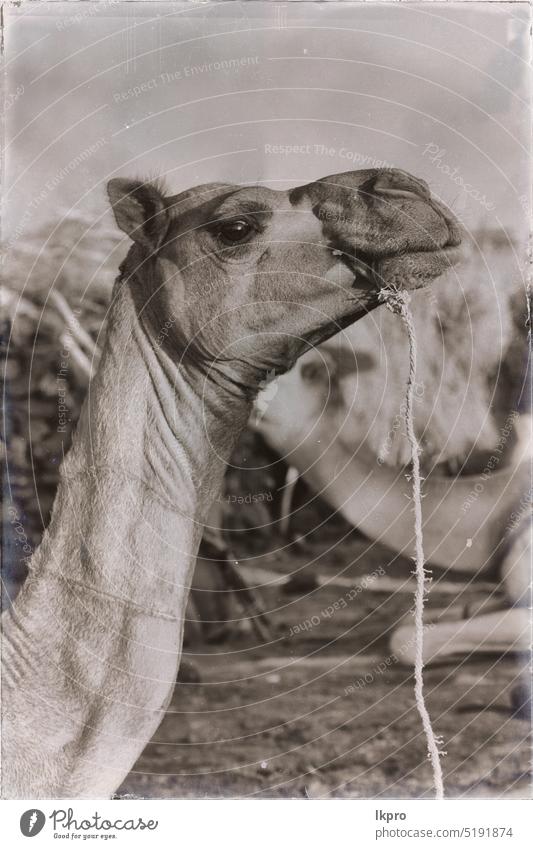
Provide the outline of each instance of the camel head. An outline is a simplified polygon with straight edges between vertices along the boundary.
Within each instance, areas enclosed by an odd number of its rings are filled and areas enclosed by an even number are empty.
[[[322,342],[378,305],[378,291],[385,286],[416,288],[427,284],[456,262],[461,239],[458,225],[452,214],[432,197],[425,183],[400,170],[360,170],[336,175],[284,192],[262,187],[207,184],[170,197],[159,184],[113,178],[107,187],[117,224],[134,242],[121,268],[123,281],[132,287],[141,321],[155,343],[159,341],[176,362],[191,362],[219,381],[226,376],[233,383],[255,391],[268,374],[285,372],[306,349]]]

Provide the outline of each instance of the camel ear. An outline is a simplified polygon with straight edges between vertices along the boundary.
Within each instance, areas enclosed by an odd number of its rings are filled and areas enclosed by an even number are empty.
[[[117,225],[134,241],[153,251],[159,247],[168,229],[169,217],[162,192],[154,184],[120,178],[116,178],[109,181],[107,185],[108,196],[112,207]]]

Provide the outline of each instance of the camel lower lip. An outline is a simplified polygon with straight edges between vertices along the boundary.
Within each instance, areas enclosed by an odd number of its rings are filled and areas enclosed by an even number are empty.
[[[424,259],[424,255],[429,258],[432,258],[443,265],[443,271],[447,268],[451,268],[459,262],[463,258],[463,253],[461,245],[448,245],[435,250],[424,252],[420,252],[410,255],[422,259]]]
[[[393,254],[377,257],[371,257],[367,254],[349,262],[350,269],[354,275],[352,286],[359,288],[363,285],[380,288],[386,282],[381,273],[384,264],[398,260],[399,263],[415,263],[415,267],[423,268],[429,262],[434,261],[436,271],[435,276],[455,266],[462,257],[462,250],[460,245],[446,245],[440,248],[413,251],[397,254]]]

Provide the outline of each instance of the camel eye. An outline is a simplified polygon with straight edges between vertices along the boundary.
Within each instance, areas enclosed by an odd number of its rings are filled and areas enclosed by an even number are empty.
[[[250,222],[242,219],[225,222],[219,229],[218,234],[219,239],[227,246],[237,245],[246,241],[254,231],[254,228]]]

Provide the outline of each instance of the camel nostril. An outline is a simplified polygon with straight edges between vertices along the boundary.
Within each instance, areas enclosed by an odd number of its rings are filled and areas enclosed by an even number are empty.
[[[393,169],[385,171],[380,171],[369,179],[359,188],[359,192],[368,199],[375,197],[380,197],[422,199],[429,202],[431,195],[428,185],[422,180],[414,177],[408,173],[397,169]]]
[[[288,195],[291,205],[298,205],[305,196],[310,186],[306,184],[301,186],[295,187],[294,189],[290,190]]]

